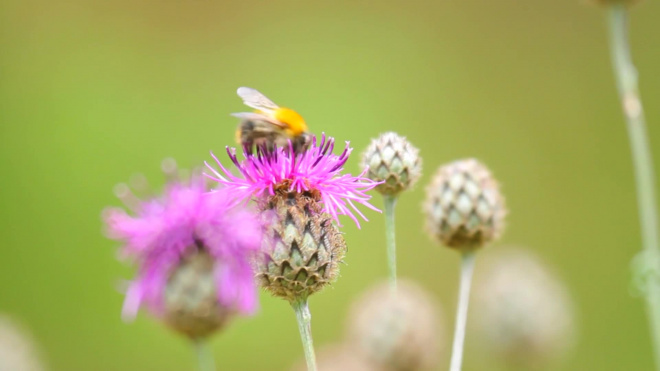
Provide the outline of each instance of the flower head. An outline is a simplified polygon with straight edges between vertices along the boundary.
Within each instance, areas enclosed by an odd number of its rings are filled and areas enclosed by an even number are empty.
[[[195,305],[202,303],[207,311],[241,312],[247,315],[256,309],[257,299],[252,269],[249,263],[252,253],[259,249],[261,241],[261,224],[251,211],[236,205],[230,193],[221,189],[211,193],[207,193],[204,178],[194,175],[189,182],[174,180],[168,183],[162,197],[140,200],[131,193],[128,186],[122,185],[117,189],[118,196],[131,206],[134,215],[130,215],[120,208],[110,208],[104,214],[108,237],[124,242],[123,254],[139,263],[138,277],[129,284],[122,315],[126,318],[134,318],[140,306],[145,305],[155,314],[167,316],[176,311],[179,317],[187,310],[201,312],[201,308],[191,308],[190,301]],[[207,279],[203,287],[193,287],[197,296],[191,295],[182,299],[190,299],[184,306],[175,300],[181,296],[177,293],[184,286],[197,285],[203,281],[187,282],[187,277],[193,275]],[[191,292],[188,286],[186,293]]]
[[[295,153],[290,142],[288,147],[278,147],[271,151],[258,147],[256,153],[252,153],[247,149],[243,151],[245,159],[241,161],[237,160],[236,149],[227,147],[228,155],[239,171],[240,175],[234,175],[212,154],[221,171],[218,171],[207,163],[206,165],[212,172],[208,177],[220,183],[239,200],[248,200],[254,197],[260,202],[280,191],[307,193],[323,205],[323,211],[331,215],[334,220],[338,222],[338,215],[347,215],[359,226],[359,222],[355,214],[367,220],[355,204],[357,203],[376,211],[380,211],[368,202],[371,197],[365,193],[380,184],[363,176],[367,170],[357,176],[342,173],[343,167],[352,151],[347,141],[344,151],[339,155],[332,154],[335,142],[333,138],[322,135],[320,142],[313,136],[310,147],[301,153]]]

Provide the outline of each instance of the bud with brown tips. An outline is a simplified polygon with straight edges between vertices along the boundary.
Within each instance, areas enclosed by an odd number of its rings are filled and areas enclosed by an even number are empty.
[[[346,244],[343,236],[328,214],[323,213],[321,204],[308,195],[292,192],[283,192],[271,198],[270,207],[264,215],[269,221],[265,237],[266,245],[263,250],[263,257],[256,260],[257,276],[262,287],[275,296],[283,298],[291,302],[307,297],[333,282],[339,276],[339,266],[346,252]]]

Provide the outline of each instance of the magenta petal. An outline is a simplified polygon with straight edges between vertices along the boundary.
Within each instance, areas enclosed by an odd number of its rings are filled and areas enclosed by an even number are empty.
[[[380,184],[364,177],[364,172],[356,177],[341,172],[352,151],[347,141],[343,151],[339,156],[332,154],[335,140],[322,134],[320,141],[313,137],[309,148],[302,153],[294,154],[291,145],[277,148],[271,152],[258,148],[256,155],[246,151],[242,152],[245,160],[238,162],[234,151],[230,152],[230,159],[237,167],[243,176],[239,177],[220,176],[219,172],[212,170],[216,176],[211,178],[221,184],[238,197],[247,199],[263,197],[263,195],[273,195],[276,187],[286,182],[290,183],[290,190],[298,193],[314,189],[320,192],[322,202],[326,211],[339,224],[338,215],[347,215],[359,226],[358,217],[367,220],[365,216],[357,209],[358,203],[372,210],[380,211],[368,202],[371,197],[365,193]],[[212,156],[223,173],[228,174],[227,170],[217,158]]]
[[[136,316],[142,300],[143,291],[141,286],[139,282],[131,282],[131,283],[127,291],[122,310],[122,319],[125,321],[129,321],[133,320]]]
[[[224,267],[222,276],[218,278],[218,301],[223,305],[244,314],[252,313],[256,307],[257,295],[252,272],[249,268],[249,259],[261,244],[261,225],[256,214],[245,206],[240,196],[249,194],[247,190],[228,187],[207,192],[204,180],[198,176],[185,183],[178,181],[168,184],[162,196],[142,201],[137,215],[132,216],[119,209],[109,209],[103,213],[109,237],[121,241],[124,245],[122,255],[133,259],[139,266],[139,276],[128,288],[122,311],[122,317],[126,320],[134,319],[140,307],[145,306],[155,315],[163,315],[164,295],[168,278],[187,253],[199,248],[206,250],[214,259],[216,267]],[[215,178],[237,183],[241,178],[214,173]]]

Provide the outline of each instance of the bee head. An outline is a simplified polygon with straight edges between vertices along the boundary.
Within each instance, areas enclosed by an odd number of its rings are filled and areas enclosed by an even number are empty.
[[[274,112],[275,119],[285,124],[287,127],[285,130],[289,136],[294,138],[307,133],[308,129],[307,125],[305,121],[302,116],[295,111],[289,108],[279,107]]]

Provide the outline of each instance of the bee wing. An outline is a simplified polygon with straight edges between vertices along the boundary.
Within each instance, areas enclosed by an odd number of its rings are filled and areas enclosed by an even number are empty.
[[[281,128],[287,127],[282,123],[273,119],[266,115],[258,113],[250,112],[242,112],[240,113],[233,113],[230,115],[239,118],[243,120],[250,120],[267,122],[268,123]]]
[[[237,91],[238,96],[244,100],[244,104],[252,108],[268,112],[279,108],[277,105],[261,93],[255,89],[250,88],[246,87],[239,87]]]

